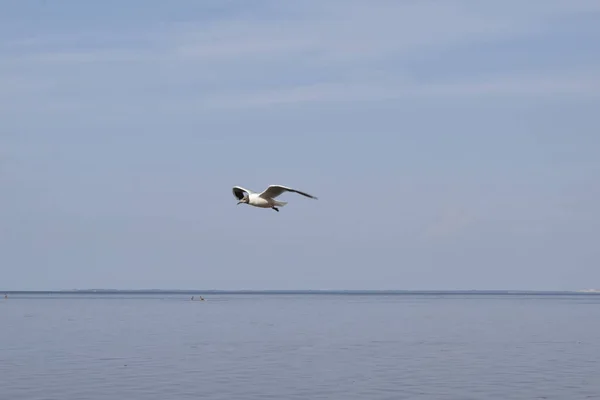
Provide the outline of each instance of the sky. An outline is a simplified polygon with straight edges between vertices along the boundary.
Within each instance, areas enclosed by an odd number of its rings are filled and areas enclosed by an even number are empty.
[[[600,51],[600,2],[594,0],[474,1],[308,0],[300,2],[225,0],[107,0],[102,2],[21,0],[0,2],[0,290],[123,289],[239,289],[574,290],[600,287]],[[318,201],[287,193],[278,198],[289,203],[278,212],[237,204],[231,190],[235,184],[259,192],[272,183],[290,186],[318,196]]]

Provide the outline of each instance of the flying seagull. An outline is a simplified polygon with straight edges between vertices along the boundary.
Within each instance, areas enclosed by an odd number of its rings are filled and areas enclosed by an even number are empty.
[[[313,199],[318,199],[316,197],[301,191],[280,185],[271,185],[261,193],[256,193],[239,186],[234,186],[232,190],[235,197],[239,200],[237,204],[247,203],[246,204],[261,208],[271,208],[278,212],[280,211],[277,207],[284,207],[288,202],[278,201],[274,199],[285,192],[294,192]]]

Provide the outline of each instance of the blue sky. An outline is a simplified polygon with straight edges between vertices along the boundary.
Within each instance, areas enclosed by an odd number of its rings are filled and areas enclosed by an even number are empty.
[[[0,3],[0,289],[143,288],[220,289],[562,289],[600,288],[600,208],[600,1],[353,1],[149,1],[24,1]],[[258,191],[271,184],[289,185],[319,196],[317,201],[289,194],[280,199],[290,202],[279,213],[237,205],[230,188],[236,184]]]

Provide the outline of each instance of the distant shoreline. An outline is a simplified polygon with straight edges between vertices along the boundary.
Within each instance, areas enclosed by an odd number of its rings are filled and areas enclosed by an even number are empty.
[[[600,290],[547,291],[519,290],[220,290],[214,289],[210,290],[176,289],[134,289],[128,290],[106,289],[73,289],[71,290],[0,290],[2,294],[46,295],[63,294],[72,294],[119,295],[147,295],[154,294],[177,295],[213,294],[218,295],[600,295]]]

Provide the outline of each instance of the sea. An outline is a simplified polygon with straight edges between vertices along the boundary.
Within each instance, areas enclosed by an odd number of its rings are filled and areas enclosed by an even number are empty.
[[[68,400],[327,399],[437,399],[467,400],[494,399],[600,399],[600,295],[571,293],[337,293],[277,293],[161,292],[9,293],[7,299],[0,291],[0,400]]]

